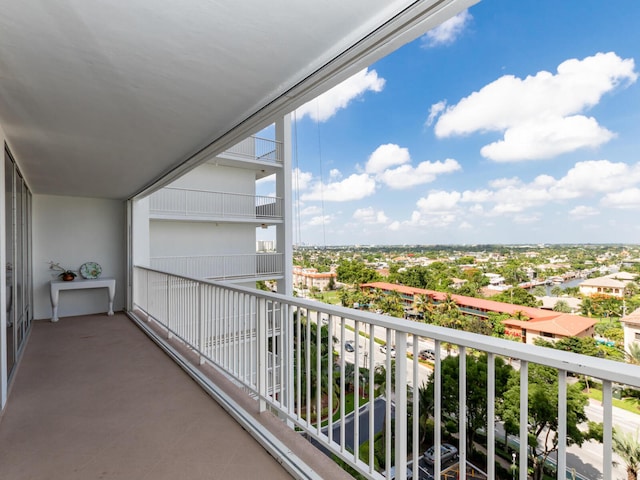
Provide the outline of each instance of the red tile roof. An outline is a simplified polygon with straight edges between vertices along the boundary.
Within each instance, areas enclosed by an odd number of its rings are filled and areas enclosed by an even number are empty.
[[[519,311],[528,317],[528,321],[512,319],[504,321],[505,326],[518,327],[528,330],[563,336],[576,336],[593,327],[598,321],[585,317],[535,308],[454,294],[449,294],[458,306],[472,308],[478,310],[516,315]],[[428,295],[438,302],[444,300],[448,294],[440,292],[384,282],[375,282],[361,285],[361,288],[377,288],[388,291],[393,290],[406,294],[413,295],[419,294]]]

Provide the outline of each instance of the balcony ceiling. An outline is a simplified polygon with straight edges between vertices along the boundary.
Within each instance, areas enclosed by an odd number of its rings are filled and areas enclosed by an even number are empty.
[[[58,194],[123,199],[139,193],[169,172],[181,172],[269,124],[276,115],[286,113],[464,9],[477,0],[401,0],[245,1],[145,0],[116,1],[48,0],[0,1],[0,124],[34,194]]]

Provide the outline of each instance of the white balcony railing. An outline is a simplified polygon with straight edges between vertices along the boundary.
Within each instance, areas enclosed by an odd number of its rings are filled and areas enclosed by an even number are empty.
[[[283,150],[282,143],[276,141],[253,136],[246,139],[225,151],[221,156],[236,156],[245,159],[271,163],[282,164],[283,160]]]
[[[604,431],[601,458],[602,480],[612,480],[612,392],[614,384],[640,387],[640,367],[516,342],[313,302],[302,299],[182,277],[137,267],[134,278],[134,307],[150,321],[156,322],[197,352],[201,359],[218,367],[256,398],[262,409],[271,409],[326,452],[336,456],[367,478],[379,480],[389,477],[392,464],[399,479],[405,476],[408,458],[418,459],[420,455],[420,413],[425,407],[415,389],[433,373],[418,361],[419,351],[424,342],[432,342],[434,352],[433,369],[434,393],[431,400],[434,429],[433,443],[437,452],[442,443],[441,430],[445,423],[443,412],[448,402],[457,403],[457,417],[464,420],[458,429],[459,465],[467,465],[468,455],[466,450],[467,388],[481,378],[466,378],[467,357],[478,352],[487,353],[486,425],[488,462],[480,467],[490,479],[496,478],[494,463],[496,456],[496,360],[502,358],[517,366],[516,375],[520,378],[519,405],[520,418],[518,456],[519,480],[527,480],[528,434],[528,370],[535,364],[551,367],[557,373],[558,409],[548,414],[558,418],[558,478],[564,478],[567,470],[567,393],[570,375],[600,380],[603,388],[602,413]],[[377,363],[386,366],[383,397],[394,402],[383,401],[382,414],[373,408],[360,408],[358,395],[354,395],[355,411],[362,411],[362,415],[348,415],[345,403],[350,376],[364,385],[362,393],[374,398],[374,369]],[[445,358],[445,346],[455,349],[460,372],[457,397],[443,400],[443,372],[441,366]],[[373,447],[365,458],[360,458],[358,446],[371,439],[381,416],[385,416],[380,428],[384,434],[384,471],[377,471]],[[437,456],[430,477],[425,477],[417,461],[411,466],[413,478],[438,478],[444,467]],[[397,353],[393,375],[390,351],[382,355],[378,347],[379,339],[394,345]],[[324,409],[332,413],[322,423],[317,414]],[[355,351],[350,352],[344,347],[350,338]],[[464,468],[457,473],[460,479],[468,478]],[[331,336],[339,342],[329,346]]]
[[[278,276],[283,275],[283,255],[279,253],[259,253],[255,254],[238,254],[195,256],[153,257],[149,261],[152,268],[163,271],[185,276],[203,279],[212,279],[223,280],[243,278]]]
[[[282,219],[282,199],[277,197],[260,196],[177,188],[167,187],[156,192],[150,196],[150,213],[156,215],[165,215],[189,217],[231,218],[256,219]]]

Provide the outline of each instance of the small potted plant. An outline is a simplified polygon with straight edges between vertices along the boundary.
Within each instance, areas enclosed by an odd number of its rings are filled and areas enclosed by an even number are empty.
[[[73,281],[77,275],[77,273],[69,269],[63,267],[58,263],[49,260],[49,268],[55,271],[59,271],[58,277],[65,281]]]

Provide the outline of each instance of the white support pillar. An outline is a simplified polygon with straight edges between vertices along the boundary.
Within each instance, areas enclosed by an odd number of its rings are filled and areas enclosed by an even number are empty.
[[[289,296],[293,295],[292,277],[293,253],[293,222],[292,181],[291,116],[287,114],[275,122],[276,134],[276,141],[281,143],[283,159],[282,170],[276,173],[276,196],[282,199],[282,223],[276,226],[276,252],[283,254],[283,278],[277,282],[277,292]]]

